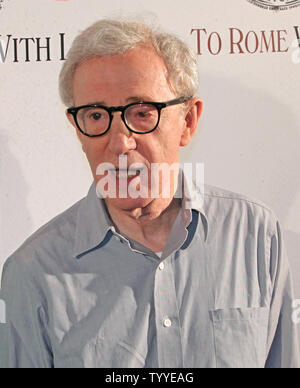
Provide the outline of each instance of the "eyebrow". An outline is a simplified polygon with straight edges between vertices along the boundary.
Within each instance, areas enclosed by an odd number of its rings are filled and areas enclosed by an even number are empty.
[[[154,101],[153,99],[148,96],[132,96],[134,97],[129,97],[126,101],[130,103],[131,102],[147,101]]]
[[[151,102],[155,101],[151,98],[146,96],[134,96],[126,99],[126,103],[137,102],[142,102],[144,101]],[[87,104],[85,105],[96,105],[109,106],[103,101],[95,101]]]

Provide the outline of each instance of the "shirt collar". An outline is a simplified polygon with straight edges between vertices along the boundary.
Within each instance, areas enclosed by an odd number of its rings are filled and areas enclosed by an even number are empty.
[[[98,197],[95,183],[93,183],[86,198],[84,198],[79,207],[77,217],[74,252],[74,257],[80,257],[82,254],[95,248],[103,241],[108,231],[114,229],[112,222],[109,217],[104,200]]]
[[[204,240],[206,243],[208,236],[209,229],[208,218],[204,210],[205,202],[205,187],[204,183],[197,186],[193,180],[187,178],[182,171],[182,179],[183,183],[182,185],[183,189],[183,193],[182,210],[194,210],[198,211],[201,216],[203,231]]]
[[[109,216],[104,199],[100,197],[97,191],[95,183],[93,183],[88,193],[87,197],[83,199],[79,206],[77,217],[75,241],[73,256],[78,258],[85,253],[94,249],[102,243],[109,231],[116,232],[114,225]],[[195,210],[200,212],[204,230],[205,240],[207,239],[208,231],[208,221],[203,208],[204,200],[204,190],[195,185],[195,183],[188,181],[184,176],[183,179],[184,185],[183,194],[182,208],[186,210]]]

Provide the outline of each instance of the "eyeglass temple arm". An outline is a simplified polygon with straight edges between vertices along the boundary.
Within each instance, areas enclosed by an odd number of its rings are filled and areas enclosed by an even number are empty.
[[[185,102],[191,99],[193,97],[191,96],[187,97],[183,97],[172,100],[165,103],[162,104],[165,106],[165,107],[178,104]]]

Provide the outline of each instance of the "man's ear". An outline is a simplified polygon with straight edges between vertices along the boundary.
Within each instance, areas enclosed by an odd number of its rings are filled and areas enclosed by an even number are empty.
[[[82,139],[82,135],[80,131],[79,131],[75,122],[74,119],[73,115],[69,113],[66,110],[66,115],[69,121],[74,128],[75,128],[77,136],[81,144],[83,152],[85,153],[84,141],[83,143]]]
[[[203,110],[203,101],[198,98],[193,98],[193,99],[189,101],[188,109],[185,113],[185,126],[181,138],[180,146],[184,146],[188,145],[195,132],[197,128],[198,123]]]

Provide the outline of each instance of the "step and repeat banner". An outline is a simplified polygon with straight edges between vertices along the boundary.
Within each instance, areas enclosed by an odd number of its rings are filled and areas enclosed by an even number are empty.
[[[92,179],[89,168],[74,131],[66,119],[65,110],[58,93],[58,75],[74,36],[97,20],[108,16],[137,17],[161,26],[167,31],[174,32],[188,43],[197,52],[200,77],[199,96],[204,100],[204,111],[196,134],[191,145],[182,151],[182,160],[189,162],[202,162],[205,166],[205,182],[261,200],[275,211],[281,221],[294,279],[296,296],[300,301],[300,151],[300,111],[299,107],[300,75],[300,1],[276,0],[154,0],[150,2],[141,0],[25,0],[0,0],[0,94],[1,98],[0,145],[0,268],[8,256],[29,236],[42,225],[86,195]]]

